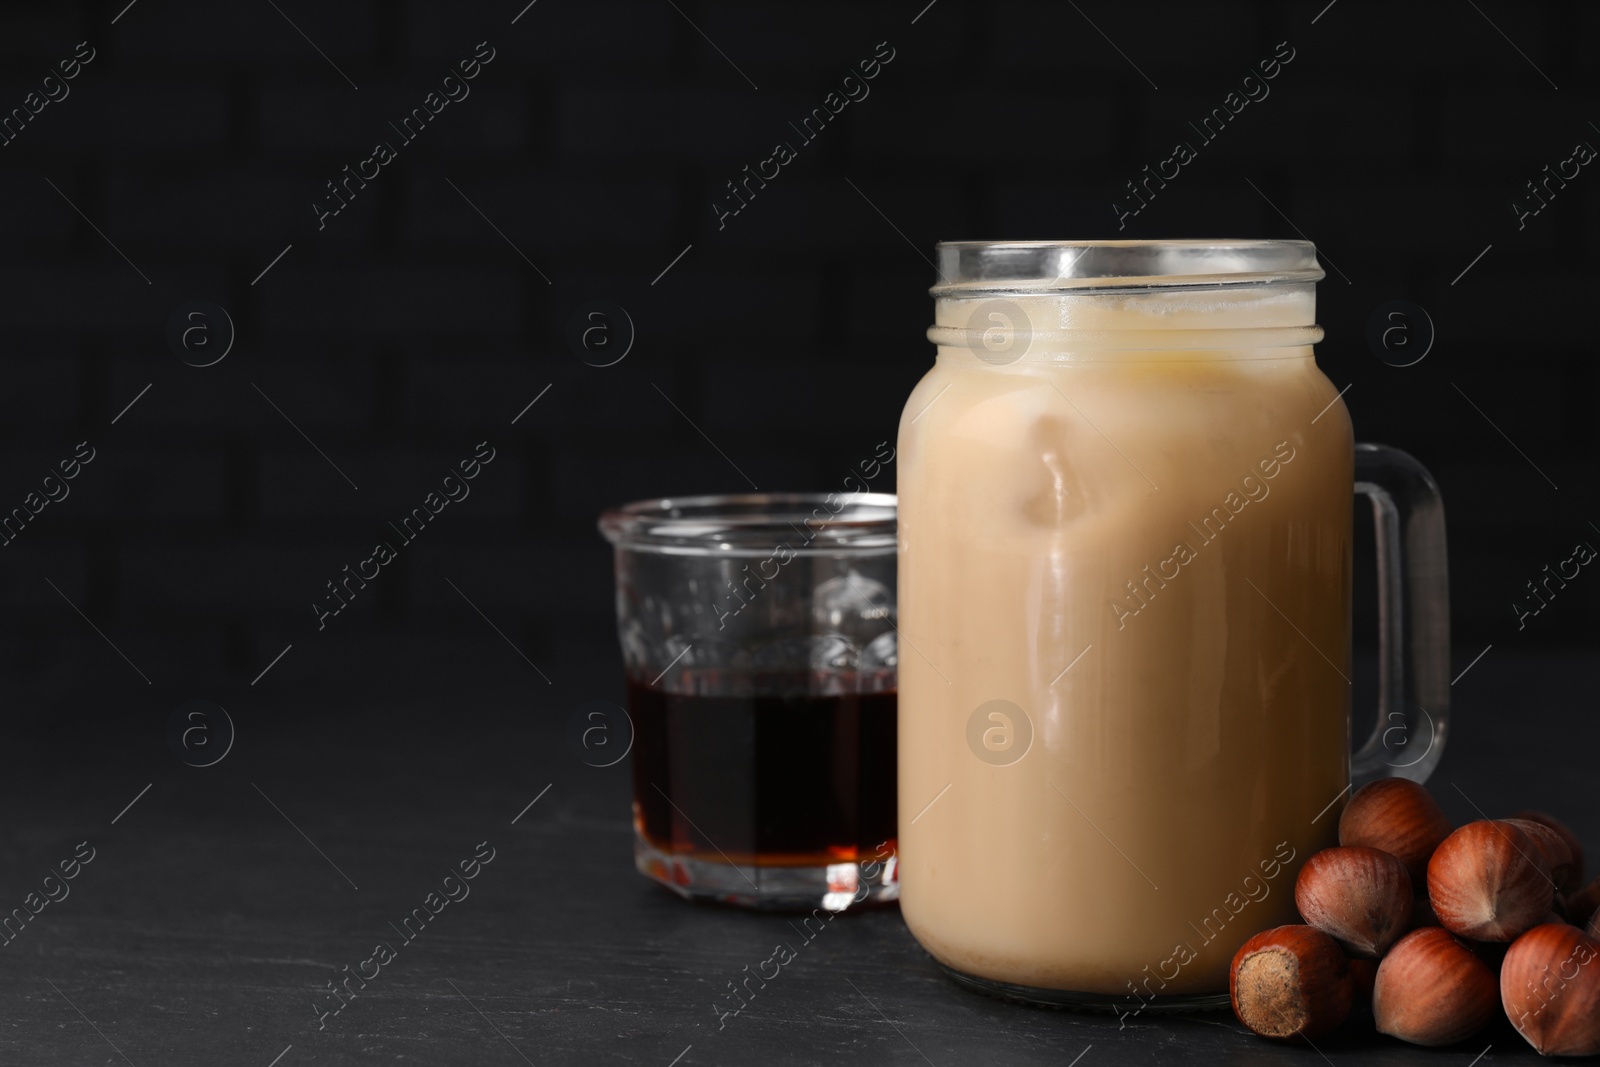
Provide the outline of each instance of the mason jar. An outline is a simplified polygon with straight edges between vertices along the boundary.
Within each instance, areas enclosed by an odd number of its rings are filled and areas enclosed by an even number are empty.
[[[905,403],[898,440],[901,911],[914,936],[957,980],[1008,997],[1128,1012],[1225,1004],[1230,957],[1253,932],[1296,920],[1292,888],[1301,862],[1330,844],[1352,785],[1386,773],[1424,779],[1438,758],[1448,715],[1448,641],[1442,509],[1432,479],[1405,453],[1356,443],[1340,391],[1316,366],[1315,282],[1323,276],[1310,243],[1291,241],[942,243],[934,297],[936,361]],[[1379,724],[1370,741],[1351,758],[1350,627],[1353,489],[1372,497],[1378,532],[1381,626]]]

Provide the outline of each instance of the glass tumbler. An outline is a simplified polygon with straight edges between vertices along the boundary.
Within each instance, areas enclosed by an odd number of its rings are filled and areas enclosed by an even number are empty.
[[[614,547],[618,623],[634,737],[632,764],[636,868],[685,898],[710,899],[752,907],[840,910],[863,902],[897,900],[896,823],[896,506],[888,493],[708,495],[644,501],[605,511],[598,526]]]

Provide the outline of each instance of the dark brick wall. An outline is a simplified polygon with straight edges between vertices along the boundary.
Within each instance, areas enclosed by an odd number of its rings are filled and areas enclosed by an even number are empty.
[[[453,650],[499,642],[451,582],[537,662],[611,632],[609,557],[592,524],[601,506],[641,496],[747,488],[697,425],[761,488],[829,488],[894,430],[904,396],[930,363],[927,253],[941,237],[1117,237],[1112,199],[1285,39],[1296,51],[1270,88],[1125,228],[1121,236],[1310,236],[1338,268],[1321,287],[1322,366],[1347,395],[1360,435],[1409,449],[1435,470],[1449,503],[1458,662],[1487,645],[1530,648],[1591,643],[1600,621],[1600,578],[1586,572],[1521,633],[1509,605],[1523,583],[1595,531],[1596,375],[1591,327],[1600,178],[1587,167],[1519,232],[1509,204],[1579,139],[1599,146],[1593,57],[1600,15],[1579,4],[1080,3],[739,4],[698,0],[542,0],[479,2],[345,3],[58,2],[0,12],[0,108],[15,108],[84,39],[97,55],[0,153],[5,358],[0,361],[0,509],[15,506],[85,438],[98,458],[0,554],[0,655],[7,686],[38,695],[129,669],[83,616],[151,675],[248,682],[288,643],[284,674],[448,671]],[[498,458],[323,632],[308,605],[485,438]],[[711,203],[884,40],[896,57],[801,155],[720,230]],[[1425,306],[1439,331],[1429,358],[1408,369],[1385,365],[1363,340],[1372,310],[1397,297]],[[605,369],[581,363],[566,339],[575,308],[594,298],[623,304],[638,330],[627,359]],[[169,317],[190,299],[222,305],[238,331],[229,357],[206,369],[185,365],[167,342]],[[483,40],[496,56],[411,144],[389,130]],[[312,204],[381,139],[399,152],[320,232]]]

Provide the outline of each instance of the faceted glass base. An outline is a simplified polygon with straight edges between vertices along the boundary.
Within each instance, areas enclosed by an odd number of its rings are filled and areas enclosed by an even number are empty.
[[[867,904],[898,901],[899,891],[897,861],[892,855],[884,862],[848,862],[815,866],[765,866],[737,865],[668,853],[659,849],[635,831],[635,858],[638,871],[688,900],[709,900],[757,909],[842,911]]]
[[[1153,1013],[1187,1013],[1227,1009],[1231,1005],[1228,994],[1167,995],[1144,999],[1128,995],[1110,995],[1037,988],[1002,982],[967,974],[940,963],[941,969],[958,983],[970,989],[1011,1001],[1042,1007],[1123,1015]]]

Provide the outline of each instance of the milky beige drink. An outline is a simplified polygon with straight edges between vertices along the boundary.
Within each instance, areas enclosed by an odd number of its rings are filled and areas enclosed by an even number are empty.
[[[1093,278],[1072,289],[1053,279],[1019,279],[1011,291],[962,290],[960,252],[941,246],[948,287],[935,287],[937,362],[905,404],[899,437],[901,906],[910,931],[948,969],[997,984],[1116,997],[1132,1011],[1154,998],[1225,992],[1228,960],[1251,933],[1295,919],[1293,877],[1307,854],[1335,842],[1341,798],[1350,780],[1348,667],[1353,441],[1347,409],[1313,360],[1315,261],[1308,246],[1280,243],[1290,261],[1269,284],[1162,288]]]

